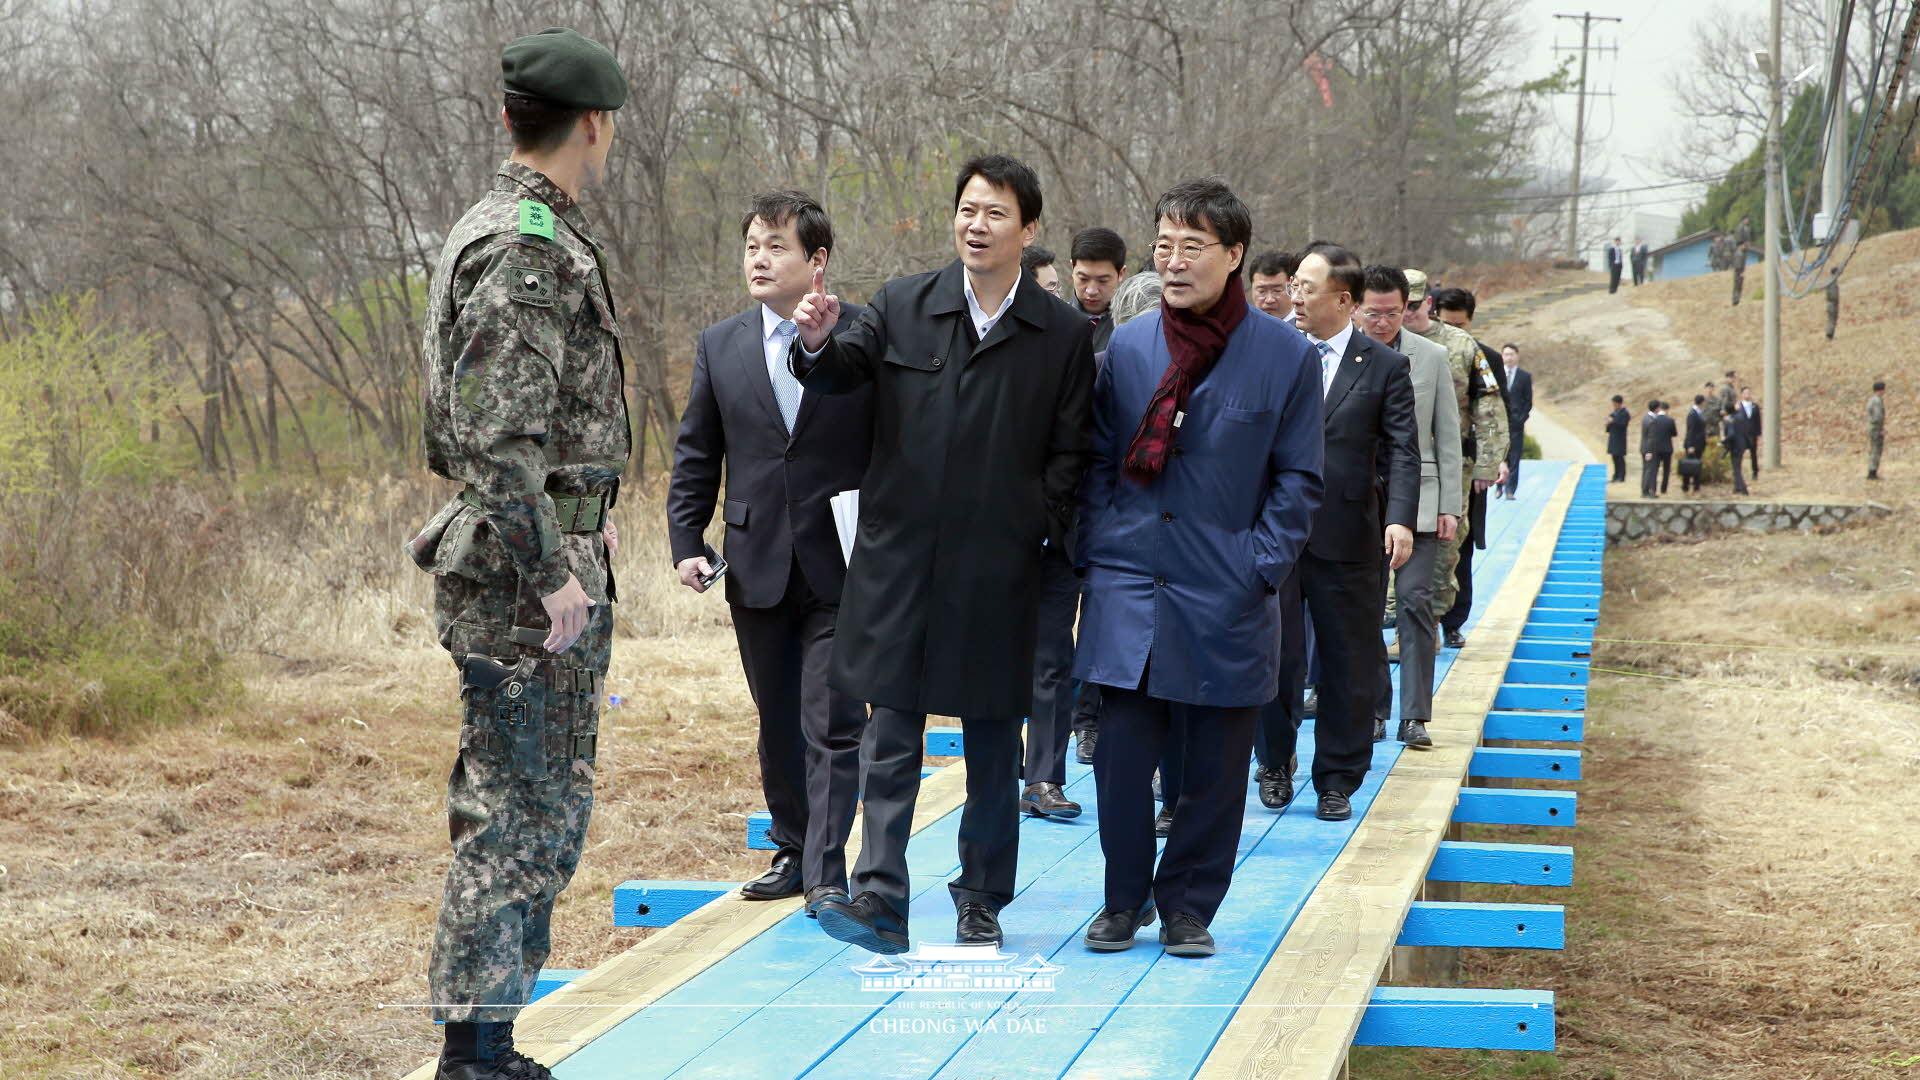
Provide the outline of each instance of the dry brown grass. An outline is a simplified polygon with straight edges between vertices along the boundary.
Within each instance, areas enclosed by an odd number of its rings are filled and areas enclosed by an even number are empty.
[[[1469,900],[1568,903],[1568,942],[1564,953],[1467,953],[1465,985],[1548,988],[1559,995],[1558,1059],[1370,1051],[1356,1057],[1356,1078],[1532,1076],[1692,1080],[1845,1080],[1909,1075],[1920,1063],[1919,942],[1914,913],[1920,910],[1920,836],[1907,824],[1906,799],[1920,761],[1920,586],[1917,517],[1910,511],[1888,521],[1824,536],[1730,536],[1706,542],[1644,546],[1611,554],[1600,634],[1594,665],[1577,830],[1474,828],[1471,839],[1574,844],[1577,886],[1563,896],[1516,888],[1468,887]]]

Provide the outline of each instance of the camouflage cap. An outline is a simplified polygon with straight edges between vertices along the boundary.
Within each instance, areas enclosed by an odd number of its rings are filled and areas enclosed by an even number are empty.
[[[511,41],[502,51],[501,62],[505,90],[577,109],[616,110],[626,102],[629,87],[610,49],[568,28],[555,27]]]
[[[1404,271],[1408,284],[1408,300],[1409,304],[1424,300],[1428,292],[1428,278],[1424,271],[1407,267]]]

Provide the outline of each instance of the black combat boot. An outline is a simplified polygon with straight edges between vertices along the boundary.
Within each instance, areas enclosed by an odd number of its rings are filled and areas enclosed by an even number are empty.
[[[511,1023],[450,1023],[446,1023],[445,1042],[436,1074],[436,1080],[552,1080],[551,1071],[514,1050]]]

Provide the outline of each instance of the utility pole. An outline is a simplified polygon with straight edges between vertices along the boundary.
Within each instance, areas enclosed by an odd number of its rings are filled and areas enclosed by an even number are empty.
[[[1814,239],[1829,240],[1837,225],[1840,206],[1847,182],[1845,166],[1848,113],[1845,77],[1845,56],[1847,29],[1841,22],[1842,0],[1827,0],[1827,26],[1835,57],[1829,72],[1829,96],[1834,106],[1826,134],[1827,144],[1822,183],[1822,212],[1827,223],[1827,234]]]
[[[1580,196],[1587,92],[1588,58],[1589,51],[1617,51],[1617,47],[1602,48],[1589,45],[1593,22],[1622,22],[1619,17],[1598,16],[1588,11],[1578,14],[1556,14],[1554,18],[1578,21],[1581,26],[1581,43],[1579,47],[1579,67],[1567,245],[1569,258],[1579,258],[1580,252],[1577,232],[1578,224],[1578,201]]]
[[[1782,0],[1770,0],[1770,50],[1766,74],[1769,82],[1765,159],[1764,247],[1765,251],[1764,354],[1764,381],[1765,403],[1764,445],[1766,469],[1772,470],[1780,468],[1781,389],[1780,384],[1781,249],[1780,136],[1782,101]]]

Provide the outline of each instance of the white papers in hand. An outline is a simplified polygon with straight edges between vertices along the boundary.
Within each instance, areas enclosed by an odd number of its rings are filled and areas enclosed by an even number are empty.
[[[830,505],[845,563],[849,564],[859,522],[859,490],[852,490],[839,493],[830,499]]]

